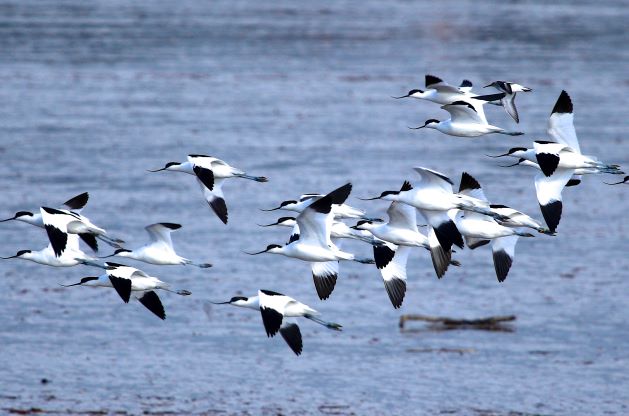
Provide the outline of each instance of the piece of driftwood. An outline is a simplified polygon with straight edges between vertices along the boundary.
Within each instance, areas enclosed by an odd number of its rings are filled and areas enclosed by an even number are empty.
[[[446,317],[438,317],[414,314],[405,314],[400,317],[399,326],[403,331],[407,321],[420,321],[429,322],[434,327],[445,330],[456,329],[500,330],[510,330],[503,324],[517,320],[515,315],[501,316],[496,316],[478,319],[457,319]]]

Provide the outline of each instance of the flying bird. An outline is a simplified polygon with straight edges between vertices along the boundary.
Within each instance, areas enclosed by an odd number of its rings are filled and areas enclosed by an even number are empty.
[[[196,176],[197,181],[203,192],[205,199],[209,206],[225,225],[228,221],[228,212],[222,188],[225,179],[232,178],[242,178],[252,180],[258,182],[269,182],[266,177],[248,175],[243,171],[233,167],[221,160],[211,156],[195,154],[189,154],[186,162],[169,162],[162,168],[154,170],[149,170],[149,172],[169,171],[181,172]]]
[[[519,117],[517,109],[515,105],[515,99],[517,92],[528,92],[533,91],[529,88],[516,83],[501,81],[494,81],[483,88],[493,87],[506,95],[499,101],[506,111],[518,124],[519,122]]]
[[[81,239],[94,251],[98,251],[98,244],[97,239],[101,240],[111,246],[119,249],[124,241],[109,237],[105,230],[95,225],[86,217],[79,214],[87,203],[89,198],[89,193],[85,192],[70,199],[62,204],[63,208],[57,210],[74,216],[75,220],[68,224],[68,232],[72,234],[78,234]],[[41,214],[28,211],[18,211],[13,217],[2,220],[0,222],[5,222],[13,220],[24,222],[44,229],[44,224]]]
[[[324,326],[329,329],[340,331],[342,327],[339,324],[325,321],[318,317],[319,313],[310,307],[288,296],[269,290],[259,290],[257,296],[248,297],[238,296],[232,297],[228,302],[211,302],[215,304],[226,304],[260,311],[265,331],[268,337],[273,337],[279,332],[294,353],[299,356],[302,353],[303,345],[301,332],[298,325],[291,320],[286,318],[292,318],[303,317]]]
[[[166,283],[155,277],[151,276],[136,268],[116,263],[106,262],[105,274],[98,276],[92,276],[84,277],[77,283],[62,286],[66,287],[77,286],[113,287],[118,294],[125,303],[129,302],[132,293],[136,293],[135,298],[150,311],[161,319],[166,319],[165,311],[160,299],[155,290],[163,290],[183,296],[187,296],[192,293],[187,290],[173,290],[168,283]]]
[[[490,125],[484,117],[479,114],[475,106],[465,101],[454,101],[453,103],[441,106],[441,108],[447,111],[451,116],[448,120],[441,121],[434,119],[427,120],[424,125],[417,127],[413,127],[410,129],[417,129],[426,128],[435,129],[447,135],[461,137],[478,137],[483,135],[495,133],[512,136],[517,136],[525,134],[521,132],[512,132],[496,126]]]
[[[347,183],[307,206],[295,219],[299,228],[299,238],[283,246],[276,244],[268,245],[266,249],[259,252],[246,254],[255,255],[265,253],[278,254],[294,258],[311,263],[312,274],[315,286],[320,299],[327,299],[333,291],[339,272],[338,260],[346,260],[364,263],[372,262],[356,258],[353,254],[341,251],[331,240],[331,227],[333,219],[332,205],[342,205],[351,192],[352,187],[351,183]]]
[[[208,268],[213,266],[209,263],[197,263],[178,255],[174,249],[171,237],[171,233],[181,228],[181,224],[169,223],[164,222],[148,225],[145,229],[149,235],[151,242],[134,250],[121,248],[117,250],[111,255],[102,258],[106,258],[115,256],[129,258],[151,264],[160,265],[192,265],[201,268]]]

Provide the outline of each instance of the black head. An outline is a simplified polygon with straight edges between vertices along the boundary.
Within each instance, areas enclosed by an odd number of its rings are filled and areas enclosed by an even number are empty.
[[[405,95],[397,97],[391,97],[397,99],[406,98],[411,96],[416,93],[421,93],[425,92],[419,89],[412,89]]]
[[[373,224],[373,221],[369,220],[360,220],[353,226],[349,228],[355,229],[359,229],[360,226],[366,224]]]
[[[89,277],[85,277],[80,280],[80,284],[83,284],[90,281],[98,280],[98,277],[96,276],[87,276]]]
[[[17,218],[25,216],[33,217],[34,214],[30,212],[26,211],[19,211],[15,214],[14,218]]]
[[[280,205],[280,207],[284,207],[293,204],[297,204],[297,201],[293,200],[286,200],[288,201],[283,201]]]
[[[272,244],[268,245],[265,251],[269,251],[275,248],[282,248],[282,246],[277,244]]]
[[[229,303],[233,303],[240,300],[243,301],[247,301],[248,299],[247,297],[239,296],[235,296],[230,299]]]
[[[527,148],[523,147],[515,147],[510,149],[509,149],[508,153],[509,155],[514,153],[518,151],[527,151]]]
[[[435,124],[441,123],[440,122],[440,121],[436,119],[430,119],[426,120],[426,121],[424,125],[424,127],[430,124],[436,123]]]
[[[125,252],[130,252],[132,251],[127,249],[122,248],[115,250],[115,251],[113,255],[115,255]]]
[[[33,251],[29,250],[21,250],[17,252],[16,257],[19,257],[25,254],[31,253]]]
[[[179,162],[167,162],[164,167],[159,169],[153,170],[147,170],[150,172],[157,172],[161,171],[166,170],[171,167],[181,165],[181,163]]]

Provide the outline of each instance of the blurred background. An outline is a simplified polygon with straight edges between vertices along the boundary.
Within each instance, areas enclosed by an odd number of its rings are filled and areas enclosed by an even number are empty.
[[[184,225],[172,238],[180,255],[215,264],[211,270],[128,262],[194,293],[187,298],[161,293],[168,319],[160,322],[137,302],[123,303],[113,290],[61,286],[101,271],[83,266],[56,269],[20,260],[0,261],[0,411],[69,414],[128,414],[371,415],[394,414],[518,415],[628,414],[629,362],[627,205],[629,188],[602,184],[615,178],[587,177],[580,186],[564,190],[564,214],[556,237],[540,236],[519,242],[515,262],[505,283],[497,283],[489,247],[457,252],[461,267],[452,269],[437,281],[427,252],[417,250],[410,258],[408,290],[402,309],[392,309],[375,266],[344,264],[334,294],[324,303],[317,298],[307,264],[279,256],[248,257],[242,253],[286,241],[289,230],[257,227],[282,215],[258,211],[306,192],[327,192],[350,180],[355,186],[348,202],[382,217],[387,203],[357,201],[416,179],[412,166],[430,166],[457,181],[464,169],[479,179],[491,201],[511,205],[541,220],[531,169],[501,169],[486,156],[545,137],[548,116],[561,90],[566,89],[574,101],[576,126],[583,152],[629,169],[629,146],[626,139],[629,47],[629,8],[617,1],[585,2],[501,1],[485,2],[339,1],[335,2],[179,1],[167,2],[0,0],[0,217],[60,204],[80,192],[91,192],[84,214],[133,247],[148,241],[143,226],[164,220]],[[422,85],[427,72],[456,85],[465,78],[474,82],[476,92],[493,80],[515,81],[534,90],[517,98],[521,123],[517,125],[498,107],[486,109],[491,124],[527,133],[519,137],[453,138],[432,130],[407,130],[431,118],[446,118],[448,114],[431,102],[390,99]],[[339,334],[307,321],[300,322],[305,351],[297,358],[279,338],[266,339],[259,313],[207,303],[255,293],[262,287],[293,296],[345,327]],[[170,161],[183,161],[188,153],[212,154],[250,173],[270,177],[268,184],[232,179],[224,185],[231,220],[226,227],[208,209],[192,177],[168,172],[148,173]],[[417,322],[401,333],[397,319],[407,312],[467,319],[509,314],[518,316],[510,332],[434,331]],[[43,230],[18,222],[0,223],[0,257],[24,249],[41,249],[48,243]],[[363,257],[372,254],[369,246],[349,242],[344,248]]]

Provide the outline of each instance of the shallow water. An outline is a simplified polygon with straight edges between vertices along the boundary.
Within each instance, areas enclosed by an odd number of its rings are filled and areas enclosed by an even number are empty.
[[[556,237],[541,236],[518,243],[516,261],[505,284],[496,283],[489,248],[457,253],[462,265],[437,281],[426,253],[415,253],[410,259],[408,292],[401,311],[392,310],[375,267],[343,263],[336,291],[327,302],[317,300],[307,264],[275,256],[249,257],[241,253],[285,240],[287,230],[256,227],[280,216],[258,211],[305,192],[330,190],[351,179],[355,187],[349,202],[382,216],[387,204],[354,199],[399,187],[404,179],[416,179],[410,167],[423,164],[458,179],[463,168],[479,179],[491,200],[514,206],[539,218],[531,170],[500,169],[485,156],[544,136],[548,114],[562,88],[572,95],[583,151],[629,167],[629,148],[625,136],[626,108],[617,102],[629,93],[627,9],[614,2],[549,4],[540,1],[483,3],[345,2],[315,3],[235,1],[142,2],[0,1],[0,171],[4,218],[16,211],[57,204],[87,189],[92,197],[84,213],[132,246],[145,242],[144,225],[163,220],[184,225],[173,237],[180,254],[216,264],[211,270],[134,264],[194,293],[187,298],[162,294],[169,319],[161,323],[136,302],[125,306],[113,291],[58,287],[99,271],[84,267],[54,269],[19,260],[0,262],[0,343],[1,347],[0,396],[1,410],[39,408],[52,412],[252,414],[470,414],[628,414],[629,367],[627,309],[627,187],[607,187],[595,176],[564,192],[564,214]],[[445,114],[432,103],[389,99],[422,85],[425,72],[455,83],[467,77],[479,87],[495,79],[515,80],[535,91],[518,97],[521,125],[516,125],[498,108],[488,108],[489,122],[528,133],[521,137],[450,138],[435,131],[411,131],[405,128]],[[345,327],[340,334],[303,321],[304,353],[297,359],[279,339],[266,340],[258,313],[208,304],[208,300],[225,300],[238,293],[250,296],[261,287],[292,295]],[[230,211],[230,224],[224,227],[206,206],[192,177],[170,173],[150,174],[145,171],[182,158],[189,153],[208,153],[272,180],[266,184],[234,180],[224,186]],[[453,331],[435,332],[416,322],[409,326],[420,331],[400,332],[396,323],[403,312],[469,318],[508,314],[518,315],[513,332]],[[0,256],[46,245],[42,230],[20,223],[1,223]],[[367,256],[370,248],[350,241],[346,249]],[[461,355],[438,350],[465,349]]]

